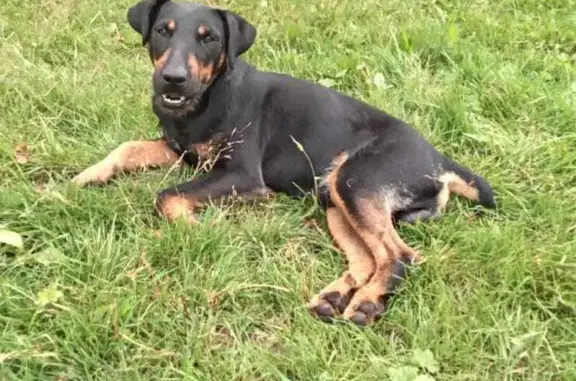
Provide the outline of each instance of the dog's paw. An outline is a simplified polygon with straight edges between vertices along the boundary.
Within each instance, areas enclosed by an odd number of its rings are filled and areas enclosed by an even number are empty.
[[[72,183],[73,183],[79,186],[84,186],[90,184],[103,184],[109,181],[114,175],[114,170],[113,166],[111,166],[104,162],[101,162],[88,168],[76,176],[72,179]]]
[[[325,287],[321,292],[314,296],[308,305],[308,310],[322,321],[331,321],[335,318],[339,317],[345,310],[357,289],[365,283],[364,279],[359,280],[355,278],[349,272],[345,272],[342,276]]]
[[[197,225],[198,221],[194,212],[195,209],[202,205],[192,197],[187,197],[183,195],[174,194],[173,190],[166,190],[161,192],[160,192],[155,201],[155,207],[158,213],[172,223],[175,223],[179,221],[187,223],[191,225]]]
[[[350,293],[343,294],[338,291],[329,291],[331,292],[321,293],[314,297],[308,305],[308,311],[319,319],[326,322],[330,322],[341,314],[345,309],[349,302],[351,297]]]
[[[386,311],[386,307],[384,301],[364,301],[360,303],[349,308],[344,314],[344,318],[354,323],[359,326],[366,326],[371,325]]]
[[[343,314],[343,318],[352,322],[359,326],[366,326],[374,324],[374,322],[386,312],[387,296],[383,291],[370,286],[366,286],[358,291],[346,309]]]

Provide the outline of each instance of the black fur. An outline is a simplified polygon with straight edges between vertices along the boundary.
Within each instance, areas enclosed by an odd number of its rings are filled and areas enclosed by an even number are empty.
[[[249,23],[243,18],[229,11],[219,10],[218,11],[224,22],[226,41],[226,49],[227,57],[238,57],[249,49],[255,41],[256,35],[256,28]],[[235,59],[228,60],[228,68],[233,70]]]
[[[144,1],[134,6],[127,12],[130,23],[149,45],[152,59],[160,58],[169,48],[171,53],[163,67],[158,69],[154,77],[154,107],[165,137],[175,151],[182,154],[190,165],[196,165],[198,157],[188,150],[195,144],[208,141],[216,135],[224,136],[229,148],[209,175],[162,191],[160,198],[177,193],[193,195],[197,198],[222,198],[233,192],[240,194],[266,189],[298,196],[317,187],[317,179],[326,174],[334,158],[346,151],[351,157],[341,170],[341,192],[351,205],[358,192],[377,192],[383,188],[395,190],[411,201],[394,212],[398,220],[412,222],[419,218],[425,219],[436,216],[436,199],[441,185],[435,177],[445,171],[454,171],[463,178],[478,185],[480,203],[487,207],[495,207],[492,190],[485,180],[440,154],[414,129],[403,121],[357,100],[317,84],[276,73],[260,71],[237,57],[250,48],[256,36],[256,29],[241,17],[231,12],[218,10],[200,4]],[[221,54],[225,54],[227,66],[212,77],[208,87],[198,86],[184,57],[192,53],[202,65],[214,64]],[[161,81],[162,70],[177,65],[188,73],[186,82],[177,86]],[[181,94],[194,101],[181,108],[171,108],[162,104],[161,95],[169,92]],[[167,20],[176,20],[176,31],[168,38],[159,35],[154,29]],[[202,25],[206,25],[217,40],[207,45],[199,42],[195,31]],[[321,198],[329,205],[330,201],[326,190],[321,188]]]
[[[157,17],[160,7],[171,0],[147,0],[139,3],[128,11],[128,21],[132,28],[142,35],[142,42],[144,46],[149,40],[152,25]]]

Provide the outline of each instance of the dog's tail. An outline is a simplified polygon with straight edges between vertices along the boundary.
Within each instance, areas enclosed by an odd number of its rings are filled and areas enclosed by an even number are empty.
[[[445,183],[450,193],[454,193],[477,202],[484,207],[492,209],[496,207],[496,203],[493,190],[491,186],[485,179],[447,157],[444,157],[444,168],[446,172],[440,177],[440,181]]]

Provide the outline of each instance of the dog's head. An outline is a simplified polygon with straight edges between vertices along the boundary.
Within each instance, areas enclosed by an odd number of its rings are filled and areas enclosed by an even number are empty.
[[[229,11],[216,9],[203,5],[191,3],[177,3],[167,0],[143,0],[129,9],[127,17],[132,28],[142,35],[143,45],[149,44],[150,56],[155,67],[153,77],[154,103],[165,112],[180,115],[194,111],[206,91],[221,74],[234,68],[235,59],[251,47],[256,37],[256,29],[242,17]]]

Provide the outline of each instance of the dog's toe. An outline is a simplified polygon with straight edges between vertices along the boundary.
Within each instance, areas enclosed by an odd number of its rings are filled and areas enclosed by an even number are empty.
[[[328,302],[324,301],[320,301],[317,304],[309,306],[309,311],[319,319],[325,322],[332,322],[337,315],[336,311],[334,309]]]
[[[323,295],[323,299],[324,299],[334,308],[341,314],[345,309],[350,301],[350,297],[347,295],[343,295],[339,292],[335,291]]]
[[[356,324],[360,326],[366,326],[371,325],[380,317],[385,313],[386,307],[384,302],[380,300],[374,301],[368,300],[364,300],[357,304],[350,305],[343,314],[344,318],[351,321]]]

